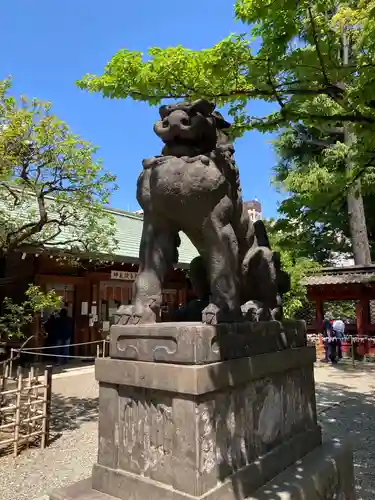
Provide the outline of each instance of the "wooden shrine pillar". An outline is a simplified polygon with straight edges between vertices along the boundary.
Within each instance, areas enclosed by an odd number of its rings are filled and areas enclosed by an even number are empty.
[[[362,299],[356,303],[356,321],[357,335],[362,338],[365,334],[366,316],[365,312],[366,308],[366,303],[367,302]]]
[[[317,333],[320,333],[322,329],[322,326],[324,318],[324,304],[323,300],[319,298],[320,299],[316,298],[318,299],[315,299],[315,306],[316,318],[315,316],[316,321],[315,328]]]
[[[90,299],[90,283],[89,279],[87,279],[76,285],[75,294],[75,327],[74,344],[78,344],[89,340],[89,319],[88,314],[81,304],[87,303],[87,309]],[[74,355],[77,356],[85,355],[85,347],[79,346],[74,346],[73,351]]]
[[[363,337],[367,336],[367,329],[369,322],[369,301],[365,298],[361,298],[356,304],[356,321],[357,333],[358,337]],[[369,350],[368,342],[363,340],[363,339],[357,343],[357,350],[358,354],[363,355],[368,354]]]
[[[315,341],[316,355],[318,360],[323,356],[324,352],[324,347],[322,339],[319,334],[322,332],[322,328],[324,316],[324,303],[322,299],[318,298],[315,301],[316,318],[315,331],[316,334],[319,335],[319,340],[318,337]]]

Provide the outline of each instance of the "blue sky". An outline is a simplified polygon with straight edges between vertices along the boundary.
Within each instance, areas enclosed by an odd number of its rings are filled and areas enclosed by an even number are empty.
[[[157,108],[131,101],[110,100],[79,90],[74,82],[86,73],[101,73],[106,63],[119,49],[124,48],[146,52],[149,46],[167,47],[179,44],[195,49],[208,48],[232,32],[243,32],[244,28],[233,20],[233,0],[165,0],[161,1],[149,0],[109,0],[105,2],[82,0],[66,0],[62,2],[47,0],[12,0],[1,4],[3,49],[0,61],[0,78],[10,75],[14,78],[13,92],[51,101],[55,113],[69,124],[73,131],[100,147],[99,154],[106,168],[117,175],[120,188],[111,201],[112,207],[134,210],[138,208],[135,196],[135,187],[143,159],[160,153],[162,143],[153,133],[152,126],[158,115]],[[275,157],[269,142],[270,137],[252,131],[236,142],[236,159],[240,170],[244,199],[259,198],[265,217],[275,216],[280,197],[270,183]],[[253,102],[250,106],[252,115],[261,115],[269,111],[269,106],[261,102]]]

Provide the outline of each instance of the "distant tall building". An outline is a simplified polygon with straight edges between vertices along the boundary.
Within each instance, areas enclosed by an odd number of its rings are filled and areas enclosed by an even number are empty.
[[[247,210],[251,221],[254,222],[257,220],[261,220],[262,218],[262,210],[261,203],[256,199],[252,200],[246,201],[243,204],[244,206]]]

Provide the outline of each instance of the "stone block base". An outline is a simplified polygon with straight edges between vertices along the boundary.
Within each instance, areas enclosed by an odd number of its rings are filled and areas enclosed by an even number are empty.
[[[301,347],[251,357],[201,365],[182,365],[102,358],[96,362],[96,375],[99,382],[99,438],[98,463],[93,470],[93,485],[95,489],[122,499],[131,492],[131,500],[142,500],[149,495],[149,487],[153,485],[153,500],[164,500],[172,490],[173,498],[200,497],[216,492],[242,475],[246,476],[261,462],[262,480],[254,481],[258,473],[251,472],[251,489],[256,489],[321,444],[320,429],[316,422],[316,414],[313,372],[314,348]]]
[[[192,496],[185,492],[170,487],[170,486],[146,477],[124,471],[115,470],[98,464],[94,466],[91,486],[97,490],[106,492],[121,500],[151,498],[155,500],[183,500],[187,498],[203,498],[207,500],[224,500],[243,499],[262,485],[316,447],[321,444],[321,436],[320,427],[297,435],[278,446],[248,465],[238,470],[224,480],[216,482],[217,484],[205,494]]]
[[[293,466],[287,469],[261,488],[248,498],[249,500],[356,500],[352,450],[348,444],[342,445],[335,443],[328,443],[318,448],[299,461]]]
[[[111,358],[96,359],[96,377],[99,382],[99,436],[98,459],[89,482],[82,482],[52,495],[50,500],[245,500],[294,464],[297,468],[293,478],[308,481],[303,471],[310,466],[308,477],[318,477],[314,483],[319,490],[347,491],[352,472],[349,452],[338,450],[329,451],[321,447],[321,430],[317,423],[313,365],[316,358],[315,348],[307,346],[302,322],[254,324],[222,325],[218,328],[197,324],[125,327],[114,327],[111,331]],[[271,483],[271,490],[259,491],[259,495],[271,493],[267,498],[274,498],[275,483]],[[304,496],[302,500],[318,498],[315,490]],[[309,454],[315,450],[320,459],[316,462]],[[320,500],[333,500],[334,496],[319,496]],[[341,495],[340,500],[352,500],[353,496]],[[332,469],[332,460],[339,465]],[[293,493],[290,498],[300,498]]]
[[[306,326],[304,321],[285,320],[281,322],[276,321],[262,322],[250,322],[223,324],[213,326],[195,322],[143,324],[139,325],[115,325],[111,327],[110,350],[110,357],[117,359],[183,364],[205,364],[220,361],[258,355],[290,348],[302,347],[306,345]]]
[[[262,459],[252,465],[252,469],[246,470],[235,479],[225,482],[217,488],[200,497],[199,500],[231,500],[235,498],[247,498],[251,500],[312,500],[355,500],[354,479],[351,447],[329,443],[320,446],[260,488],[255,491],[250,485],[256,480],[260,480],[265,468],[266,463],[262,463]],[[58,490],[50,495],[50,500],[115,500],[122,499],[131,500],[135,498],[133,489],[131,485],[132,481],[140,481],[135,476],[131,477],[127,474],[123,481],[119,497],[108,495],[93,489],[92,479],[78,482],[66,488]],[[184,494],[144,478],[142,487],[143,499],[188,500],[194,498],[188,494]],[[159,487],[161,494],[157,493]],[[136,487],[140,487],[139,482]]]

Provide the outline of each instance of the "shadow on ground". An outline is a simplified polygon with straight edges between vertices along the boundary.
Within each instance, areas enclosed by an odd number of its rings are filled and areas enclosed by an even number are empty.
[[[348,389],[345,385],[334,383],[320,383],[316,389],[318,405],[318,417],[324,433],[325,437],[339,441],[350,439],[354,453],[354,471],[356,483],[357,500],[368,500],[375,497],[375,394],[365,394]]]
[[[375,498],[375,393],[370,390],[371,386],[367,383],[362,392],[360,386],[354,388],[344,384],[347,379],[364,375],[364,369],[354,369],[342,364],[337,367],[332,367],[332,382],[321,382],[316,385],[317,410],[319,423],[322,427],[324,440],[334,440],[338,445],[350,440],[354,453],[354,470],[356,486],[356,500],[371,500]],[[218,469],[218,479],[222,480],[230,474],[234,498],[239,499],[252,494],[245,478],[239,473],[244,464],[252,462],[257,464],[256,456],[250,456],[251,450],[255,446],[250,442],[255,437],[246,435],[246,426],[244,427],[244,416],[243,399],[235,394],[232,398],[224,399],[222,405],[216,404],[222,427],[219,437],[218,445],[223,459]],[[279,500],[285,491],[287,483],[273,484],[274,491],[270,492],[270,500]],[[326,487],[327,491],[321,492],[324,498],[336,498],[338,485],[327,482]],[[298,466],[298,470],[295,474],[296,480],[311,477],[311,469],[304,470],[302,466]],[[206,424],[208,434],[217,424],[214,417]],[[264,447],[255,450],[255,455],[259,456],[267,453],[268,449]],[[222,379],[212,370],[212,379],[223,383]],[[236,378],[238,374],[234,369],[230,375],[236,387]],[[368,376],[371,377],[373,369],[369,367]],[[259,465],[259,477],[264,472]],[[304,498],[301,491],[296,498]],[[255,400],[254,413],[258,412]]]
[[[71,362],[64,364],[56,364],[55,359],[39,362],[33,362],[23,363],[21,366],[23,371],[27,374],[32,365],[37,370],[39,374],[42,374],[48,365],[52,366],[52,372],[54,375],[68,372],[73,369],[90,367],[95,365],[93,361],[87,361],[83,362],[81,361]]]
[[[98,397],[94,398],[90,397],[86,398],[72,397],[64,397],[60,394],[52,394],[51,409],[51,433],[60,433],[69,430],[78,429],[84,422],[98,421],[98,410],[99,402]]]

